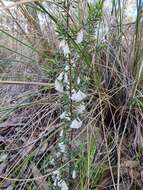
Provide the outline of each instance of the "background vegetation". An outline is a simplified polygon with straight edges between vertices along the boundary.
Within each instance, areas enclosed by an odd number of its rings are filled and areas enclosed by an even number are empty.
[[[128,9],[130,1],[118,0],[107,1],[103,0],[90,1],[84,0],[34,0],[16,0],[6,1],[0,0],[0,106],[0,189],[13,190],[90,190],[94,189],[99,190],[131,190],[142,189],[143,185],[143,74],[143,1],[139,0],[135,1],[136,15],[134,22],[129,17]]]

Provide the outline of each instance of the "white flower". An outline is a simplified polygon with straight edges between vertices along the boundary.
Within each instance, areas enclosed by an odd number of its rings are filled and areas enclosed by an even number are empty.
[[[67,43],[66,44],[65,40],[62,40],[60,43],[59,48],[62,48],[63,52],[65,56],[70,53],[69,47]]]
[[[68,187],[65,181],[63,180],[62,180],[58,182],[58,186],[62,189],[60,190],[68,190]]]
[[[69,70],[69,66],[67,64],[65,67],[65,71],[68,71]]]
[[[56,188],[56,186],[60,187],[61,190],[68,190],[68,187],[66,183],[62,178],[61,180],[61,176],[59,170],[55,170],[53,173],[52,177],[54,181],[54,184],[53,184]]]
[[[65,181],[61,179],[61,176],[59,170],[55,170],[53,173],[52,177],[54,181],[54,184],[52,184],[56,187],[57,186],[61,188],[61,190],[68,190],[68,187]]]
[[[60,135],[60,137],[63,137],[63,132],[65,131],[61,130]]]
[[[51,161],[50,159],[50,164],[54,165],[55,164],[55,160],[53,158]]]
[[[4,155],[0,155],[0,162],[1,162],[5,161],[8,155],[6,154],[2,154]]]
[[[78,86],[80,83],[80,78],[78,76],[77,81]]]
[[[67,43],[63,49],[64,55],[65,56],[70,53],[70,51],[68,45]]]
[[[74,119],[71,124],[70,127],[70,128],[75,129],[79,129],[81,127],[82,123],[83,122],[79,119]]]
[[[65,152],[65,148],[66,148],[64,143],[62,142],[59,143],[60,152],[64,153]]]
[[[54,172],[53,170],[53,176],[52,177],[56,180],[60,180],[60,174],[59,170],[55,170]]]
[[[79,104],[81,105],[78,105],[76,109],[79,114],[83,113],[84,112],[86,107],[85,106],[84,104]]]
[[[80,30],[77,35],[76,42],[78,44],[80,44],[83,40],[83,30]]]
[[[65,40],[61,40],[63,41],[60,41],[59,48],[63,48],[65,45]]]
[[[70,117],[68,115],[66,111],[64,112],[60,115],[60,119],[66,119],[66,120],[70,121]]]
[[[76,93],[76,90],[74,89],[72,89],[72,94]]]
[[[64,119],[66,117],[67,113],[65,112],[64,112],[60,115],[60,119]]]
[[[58,159],[61,155],[61,153],[60,152],[56,152],[56,156]]]
[[[57,80],[62,81],[64,76],[64,72],[61,72],[57,78]]]
[[[57,180],[53,178],[54,182],[53,184],[56,188],[57,184]]]
[[[71,99],[74,101],[79,102],[83,100],[85,97],[86,99],[86,94],[85,94],[81,91],[79,89],[79,91],[72,94]]]
[[[77,171],[73,170],[72,177],[74,180],[76,177],[76,172]]]
[[[65,72],[64,77],[64,82],[68,84],[68,76]]]
[[[63,88],[63,84],[56,79],[55,82],[55,88],[57,91],[62,93],[64,91]]]
[[[52,185],[57,186],[57,184],[60,179],[60,172],[57,170],[56,169],[53,173],[52,177],[54,181],[54,184]]]

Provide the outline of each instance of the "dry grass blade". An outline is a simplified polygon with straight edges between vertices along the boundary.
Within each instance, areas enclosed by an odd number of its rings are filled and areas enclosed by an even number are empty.
[[[49,87],[47,86],[52,87],[55,85],[53,84],[38,82],[34,82],[20,81],[8,81],[0,80],[0,84],[5,85],[10,85],[8,84],[13,85],[33,85],[42,86],[46,86]]]
[[[12,5],[6,6],[0,6],[0,11],[6,10],[12,8],[17,7],[15,6],[21,5],[26,3],[35,2],[40,2],[44,0],[21,0],[21,1],[13,3]]]
[[[34,178],[37,178],[35,181],[37,185],[38,190],[49,190],[48,185],[48,183],[43,179],[45,178],[40,178],[38,179],[37,177],[42,175],[39,170],[36,166],[35,164],[31,164],[33,174]]]

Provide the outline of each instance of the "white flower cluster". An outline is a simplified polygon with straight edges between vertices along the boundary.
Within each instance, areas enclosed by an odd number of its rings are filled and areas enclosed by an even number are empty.
[[[60,93],[64,93],[64,88],[65,86],[65,90],[69,90],[69,82],[68,75],[69,67],[67,64],[64,69],[59,75],[56,79],[55,82],[55,89]],[[72,91],[72,95],[68,97],[72,100],[72,101],[76,103],[76,107],[75,111],[78,115],[82,114],[85,110],[85,105],[83,101],[86,97],[86,94],[81,91],[80,89],[77,91],[73,89]],[[71,122],[69,126],[72,129],[79,129],[82,125],[82,121],[79,119],[81,118],[74,118]],[[65,41],[66,40],[62,40],[60,43],[59,48],[63,50],[64,56],[67,56],[70,52],[68,45]],[[82,28],[77,34],[76,43],[80,44],[83,40],[83,38],[84,32]],[[60,115],[60,119],[63,120],[70,122],[71,118],[70,119],[70,114],[66,111],[65,111]],[[78,76],[77,81],[77,85],[80,85],[80,79]],[[62,145],[62,150],[61,153],[63,150],[63,146]],[[61,145],[59,146],[60,148],[61,146]]]
[[[67,111],[65,111],[60,115],[60,119],[64,121],[69,124],[69,128],[73,129],[77,129],[81,128],[82,124],[82,122],[80,118],[80,114],[84,113],[85,109],[84,99],[86,98],[86,94],[79,89],[80,90],[76,90],[72,89],[71,95],[69,92],[70,86],[70,81],[68,75],[70,68],[68,65],[66,65],[62,72],[58,75],[55,81],[55,88],[59,93],[63,93],[64,95],[68,95],[70,101],[71,99],[75,105],[73,108],[76,116],[75,117],[72,121],[70,115],[71,114]],[[63,190],[68,190],[68,187],[65,181],[61,179],[61,176],[59,171],[55,171],[52,176],[52,177],[54,181],[54,185],[57,186]],[[64,131],[62,130],[61,129],[60,136],[60,141],[58,145],[59,151],[57,152],[58,154],[58,156],[60,156],[66,152],[66,145],[63,140]],[[68,45],[63,39],[60,43],[59,48],[62,49],[63,53],[65,57],[69,54],[70,54],[70,50]],[[78,44],[82,43],[83,39],[83,30],[80,30],[78,34],[77,33],[76,43]],[[79,77],[78,76],[76,83],[77,86],[80,86],[81,81]],[[74,180],[76,177],[76,172],[77,171],[73,170],[72,177]],[[75,66],[76,66],[74,62],[72,62],[72,69],[74,72]],[[54,163],[54,160],[51,162]]]
[[[55,82],[55,88],[58,92],[63,93],[64,91],[64,84],[66,84],[66,87],[69,88],[68,76],[67,71],[67,66],[66,66],[63,73],[62,71],[56,79]]]
[[[79,129],[82,125],[82,121],[78,118],[75,119],[71,122],[70,127],[72,129]]]
[[[78,91],[76,93],[76,91],[72,94],[71,99],[76,102],[80,102],[87,97],[86,96],[81,90]]]
[[[60,115],[60,119],[67,119],[65,120],[70,121],[70,118],[67,112],[66,111],[64,112]]]
[[[74,89],[71,97],[70,97],[73,102],[79,103],[76,107],[75,111],[77,111],[75,112],[79,114],[77,115],[84,113],[85,109],[85,105],[83,101],[86,97],[86,94],[84,93],[80,90],[76,92]],[[76,118],[71,122],[70,127],[70,128],[75,129],[79,129],[82,125],[82,121],[78,118]],[[60,119],[70,121],[70,117],[69,112],[68,114],[65,110],[60,116]]]
[[[68,187],[65,181],[61,179],[61,176],[59,170],[55,170],[57,171],[54,171],[52,177],[54,181],[54,186],[58,186],[61,190],[68,190]]]

